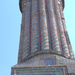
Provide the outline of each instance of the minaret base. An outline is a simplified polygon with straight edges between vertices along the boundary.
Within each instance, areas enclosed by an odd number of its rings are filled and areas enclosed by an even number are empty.
[[[31,55],[26,58],[25,58],[23,62],[12,67],[12,70],[11,75],[75,75],[75,61],[71,59],[67,58],[60,54],[55,54],[52,52],[46,51],[42,51],[40,52],[36,52],[36,53]]]

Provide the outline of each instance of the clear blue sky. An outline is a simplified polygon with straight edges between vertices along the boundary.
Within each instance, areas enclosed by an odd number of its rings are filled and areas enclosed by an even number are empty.
[[[11,66],[15,65],[16,63],[17,65],[18,53],[19,46],[20,32],[21,18],[21,14],[19,10],[19,0],[1,0],[0,3],[0,75],[10,75],[11,71]],[[72,46],[72,47],[75,55],[75,0],[65,0],[65,5],[66,3],[65,7],[64,12],[66,23],[67,28],[69,35]]]

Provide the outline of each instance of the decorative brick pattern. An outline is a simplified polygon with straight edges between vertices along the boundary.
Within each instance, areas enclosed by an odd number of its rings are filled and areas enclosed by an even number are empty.
[[[63,11],[64,5],[64,0],[20,0],[20,7],[22,14],[22,22],[21,27],[20,42],[19,49],[18,60],[18,64],[12,67],[11,74],[12,75],[75,75],[75,63],[74,56],[70,42],[68,34],[66,27],[65,22]]]
[[[60,0],[39,0],[41,1],[37,0],[24,0],[23,13],[22,12],[23,16],[22,25],[21,30],[22,28],[21,32],[22,30],[21,34],[22,32],[21,36],[21,40],[23,40],[23,43],[20,43],[21,48],[20,46],[20,48],[23,50],[20,50],[19,55],[19,61],[20,59],[22,63],[22,60],[26,59],[24,58],[31,54],[35,52],[43,50],[47,50],[54,51],[59,54],[62,54],[68,58],[74,59],[74,56],[71,46],[67,32],[65,25],[63,16],[63,12],[62,8],[64,8],[60,5],[62,4]]]
[[[38,9],[38,0],[32,0],[32,18],[31,31],[31,53],[36,52],[34,51],[39,51],[40,50],[39,47],[40,49],[39,42],[40,44],[39,39],[39,22]]]
[[[61,41],[63,53],[65,55],[68,57],[70,56],[69,53],[68,46],[67,45],[66,38],[64,32],[63,25],[62,24],[60,11],[59,6],[60,8],[60,3],[59,2],[55,2],[56,9],[55,7],[56,10],[57,20],[59,28]]]
[[[60,51],[59,41],[58,38],[57,31],[55,18],[54,14],[53,5],[53,0],[47,0],[48,10],[50,23],[51,31],[52,44],[53,50],[58,51]]]
[[[24,32],[25,36],[24,34],[24,39],[23,52],[23,59],[27,56],[29,55],[30,51],[30,15],[31,11],[30,13],[31,2],[27,2],[26,4],[25,17],[25,28]]]
[[[47,50],[45,49],[49,50],[49,44],[48,31],[47,19],[46,14],[46,6],[45,8],[46,5],[45,0],[39,0],[39,8],[40,12],[39,10],[40,14],[40,22],[41,34],[41,49],[43,50]]]

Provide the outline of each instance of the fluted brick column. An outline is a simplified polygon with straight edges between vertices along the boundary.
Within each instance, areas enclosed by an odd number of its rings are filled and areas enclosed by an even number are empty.
[[[30,10],[31,6],[31,2],[29,1],[28,0],[26,4],[25,17],[25,23],[24,36],[24,45],[23,49],[24,47],[23,54],[23,59],[28,55],[30,54],[30,43],[31,45],[30,40],[30,17],[31,19],[30,12],[31,14]]]
[[[40,14],[40,22],[41,34],[41,49],[44,50],[49,50],[49,44],[48,31],[47,21],[46,12],[45,4],[45,0],[39,0],[39,8],[40,12],[39,10]]]
[[[46,11],[47,23],[48,28],[47,26],[48,30],[49,43],[49,49],[51,52],[52,48],[52,45],[51,38],[52,40],[51,35],[51,31],[49,19],[49,14],[48,9],[47,0],[45,1],[46,5]]]
[[[64,32],[66,39],[67,43],[70,56],[71,59],[74,59],[74,55],[71,45],[70,41],[67,30],[65,23],[65,20],[63,12],[61,5],[60,4],[60,8],[59,6],[61,16],[63,27],[64,28]]]
[[[69,52],[67,44],[66,39],[64,32],[63,26],[62,23],[61,16],[59,8],[59,4],[58,0],[54,0],[56,1],[55,4],[55,8],[56,6],[55,11],[56,9],[55,13],[56,11],[57,20],[59,28],[60,34],[61,42],[63,53],[65,56],[69,57]]]
[[[39,42],[40,44],[39,39],[39,21],[38,8],[38,0],[32,0],[32,15],[31,13],[32,17],[31,21],[32,19],[31,30],[31,53],[36,52],[34,51],[39,51],[40,49],[40,47]]]
[[[24,38],[24,34],[25,22],[25,6],[23,9],[22,18],[21,31],[20,35],[20,39],[19,52],[18,59],[18,63],[22,62],[23,52],[23,47],[24,43],[23,45]]]
[[[58,39],[57,30],[55,18],[53,6],[53,0],[47,0],[48,9],[49,17],[50,24],[51,32],[52,44],[53,50],[55,51],[59,51],[60,52],[59,40]]]

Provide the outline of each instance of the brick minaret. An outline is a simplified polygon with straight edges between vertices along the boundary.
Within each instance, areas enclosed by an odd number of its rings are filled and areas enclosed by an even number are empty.
[[[38,75],[36,74],[43,75],[61,75],[67,75],[74,74],[75,72],[75,65],[74,56],[71,45],[68,34],[65,23],[65,20],[63,12],[64,8],[64,0],[20,0],[19,2],[20,8],[22,15],[22,22],[21,27],[20,42],[19,49],[18,60],[18,64],[13,67],[12,68],[12,75]]]

